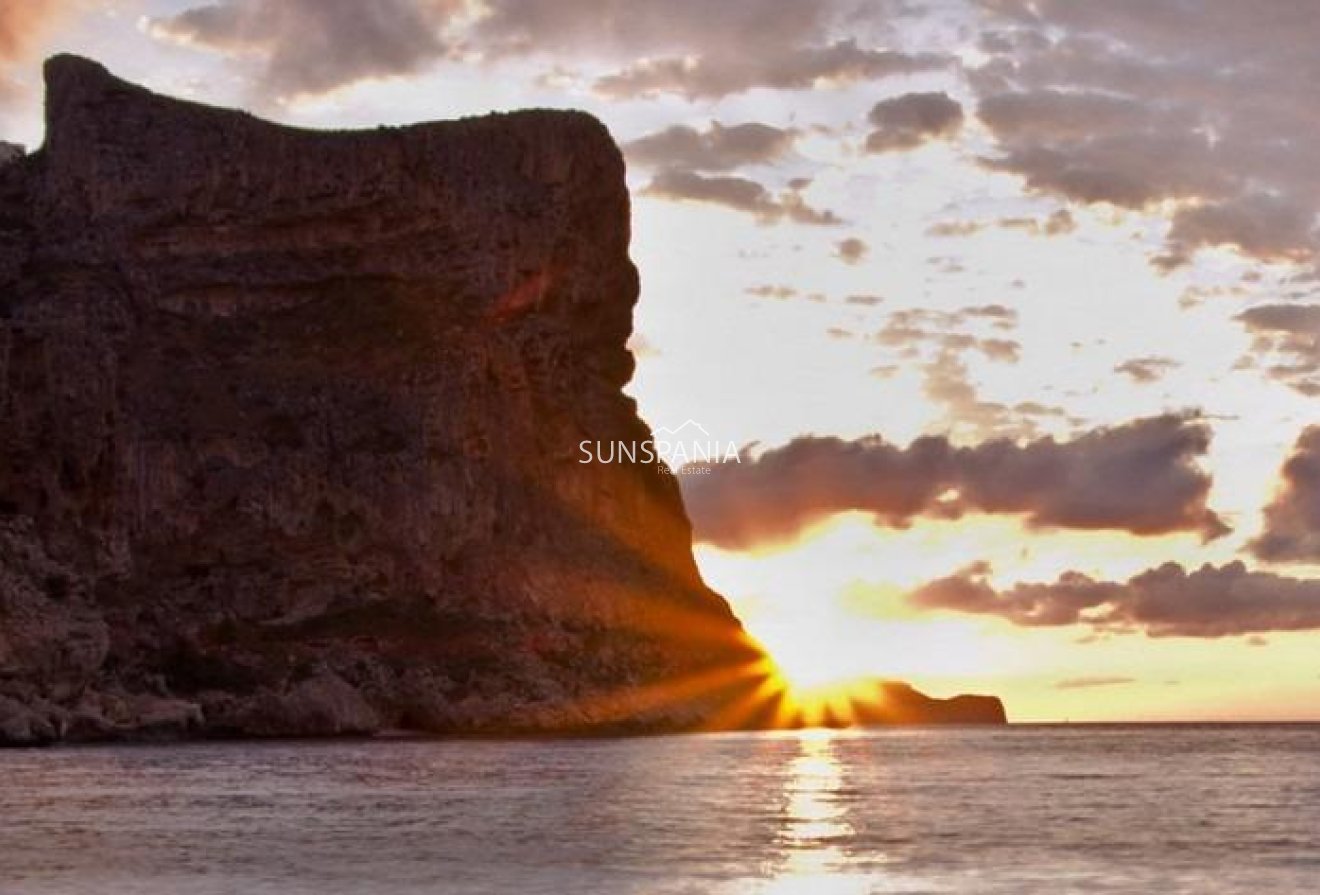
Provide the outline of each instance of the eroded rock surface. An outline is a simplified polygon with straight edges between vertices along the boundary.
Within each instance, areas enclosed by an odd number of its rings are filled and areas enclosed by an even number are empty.
[[[48,62],[47,145],[30,155],[0,145],[0,745],[123,739],[365,735],[395,729],[443,733],[645,732],[787,724],[765,663],[721,598],[703,585],[692,558],[690,529],[674,479],[650,465],[581,463],[580,442],[642,442],[651,436],[622,390],[633,369],[626,347],[638,278],[628,257],[629,205],[621,156],[602,125],[582,113],[535,111],[364,132],[322,133],[276,126],[245,114],[158,97],[74,56]],[[931,700],[902,685],[887,685],[861,723],[1003,722],[996,699]]]
[[[723,600],[703,586],[691,556],[689,527],[674,480],[646,466],[580,464],[579,441],[645,440],[650,434],[621,390],[633,371],[626,347],[638,278],[628,257],[629,209],[621,156],[602,125],[582,113],[535,111],[364,132],[307,132],[152,94],[83,59],[59,56],[47,63],[47,144],[0,164],[0,741],[367,733],[386,728],[472,732],[686,729],[717,718],[737,668],[757,658]]]

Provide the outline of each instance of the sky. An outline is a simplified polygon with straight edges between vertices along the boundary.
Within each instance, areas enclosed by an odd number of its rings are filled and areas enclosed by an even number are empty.
[[[827,686],[857,675],[903,678],[939,696],[965,691],[998,693],[1015,721],[1320,719],[1320,168],[1313,163],[1320,130],[1320,8],[1308,0],[1112,0],[1102,3],[1049,0],[483,0],[4,0],[0,8],[0,140],[40,145],[40,59],[57,51],[78,52],[156,90],[303,126],[335,128],[398,124],[534,106],[586,109],[606,123],[625,152],[634,199],[632,252],[644,284],[635,316],[633,397],[654,427],[696,422],[714,439],[740,445],[740,460],[681,475],[703,573],[800,687]]]

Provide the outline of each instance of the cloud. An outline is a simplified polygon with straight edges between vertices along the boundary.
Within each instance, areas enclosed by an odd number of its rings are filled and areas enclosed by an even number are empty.
[[[1017,326],[1018,314],[1015,310],[999,304],[988,304],[960,308],[954,311],[942,311],[923,308],[907,308],[895,310],[888,315],[884,327],[875,334],[876,341],[884,345],[910,347],[919,342],[931,342],[943,347],[982,348],[983,339],[969,337],[968,328],[974,324],[988,322],[994,329],[1011,329]]]
[[[1320,304],[1267,304],[1251,308],[1235,317],[1254,337],[1251,350],[1253,355],[1262,360],[1266,374],[1308,396],[1320,396]]]
[[[1000,339],[978,339],[968,336],[946,336],[938,353],[919,367],[923,375],[922,392],[928,400],[945,408],[944,424],[952,432],[971,432],[980,437],[1030,437],[1039,433],[1035,417],[1054,414],[1054,408],[1043,414],[1034,409],[1042,406],[1023,402],[1013,405],[983,399],[964,357],[967,350],[974,349],[982,353],[988,360],[1004,363],[1018,363],[1021,347],[1016,341]]]
[[[841,34],[855,30],[860,21],[855,4],[841,0],[724,0],[716,5],[699,0],[487,0],[488,14],[475,25],[469,40],[491,55],[554,53],[621,63],[622,67],[596,80],[596,91],[615,99],[673,93],[691,99],[713,99],[758,88],[788,90],[809,89],[943,68],[951,64],[948,57],[864,46],[854,38],[840,39]],[[883,13],[868,15],[868,27],[886,18]]]
[[[771,224],[783,221],[811,225],[838,225],[845,222],[832,211],[816,209],[808,204],[799,192],[791,189],[775,195],[758,182],[743,177],[727,175],[709,176],[683,168],[666,168],[658,172],[643,191],[643,195],[675,201],[687,201],[718,205],[752,215],[762,223]]]
[[[1127,685],[1135,682],[1135,678],[1119,676],[1083,676],[1058,681],[1054,686],[1060,690],[1086,689],[1090,688]]]
[[[1127,376],[1134,382],[1138,384],[1150,384],[1157,381],[1170,371],[1179,367],[1180,363],[1170,358],[1160,357],[1142,357],[1128,360],[1116,366],[1113,371]]]
[[[1033,402],[1022,402],[1012,405],[982,399],[968,362],[969,354],[996,363],[1018,363],[1022,346],[1015,340],[987,334],[987,328],[991,331],[1013,330],[1019,322],[1017,312],[1002,305],[990,304],[945,311],[917,308],[900,309],[889,314],[883,327],[872,336],[873,341],[893,352],[893,357],[921,370],[923,395],[945,410],[944,426],[952,433],[983,439],[999,437],[1032,437],[1039,434],[1038,419],[1044,416],[1066,417],[1062,411]]]
[[[960,451],[962,472],[957,483],[961,503],[984,512],[1025,514],[1030,525],[1041,527],[1124,530],[1137,535],[1154,535],[1187,530],[1209,539],[1225,534],[1229,529],[1206,504],[1212,479],[1195,463],[1209,448],[1210,432],[1204,424],[1187,416],[1165,415],[1092,431],[1065,443],[1045,438],[1021,446],[1003,439]]]
[[[856,264],[864,260],[869,251],[869,247],[865,241],[855,237],[848,237],[836,243],[836,255],[847,264]]]
[[[927,236],[940,237],[963,237],[972,235],[984,229],[986,224],[974,221],[949,220],[937,222],[929,227],[925,232]]]
[[[791,150],[797,136],[796,130],[778,128],[760,123],[747,123],[727,126],[713,121],[706,131],[683,125],[675,125],[626,144],[623,148],[629,160],[637,164],[654,167],[670,167],[701,171],[728,171],[745,165],[764,164],[777,160]]]
[[[993,320],[996,327],[1003,328],[1012,328],[1016,326],[1019,316],[1016,310],[1001,304],[987,304],[976,306],[969,306],[961,309],[957,313],[963,320],[977,318]]]
[[[875,153],[913,149],[929,141],[951,137],[960,130],[964,117],[961,105],[943,92],[909,93],[875,103],[867,119],[873,128],[866,141],[866,150]]]
[[[615,99],[653,96],[666,93],[678,94],[690,99],[713,99],[758,88],[785,90],[807,90],[832,85],[840,85],[942,68],[948,64],[946,57],[862,48],[854,40],[841,40],[826,46],[790,48],[779,54],[756,55],[744,53],[725,55],[715,53],[702,57],[671,57],[644,61],[598,79],[594,88],[603,95]]]
[[[981,101],[977,114],[997,138],[1003,155],[983,160],[988,167],[1023,175],[1029,188],[1088,203],[1107,203],[1136,209],[1164,198],[1191,198],[1197,196],[1205,182],[1217,174],[1204,158],[1200,168],[1170,166],[1169,159],[1195,155],[1197,138],[1178,132],[1176,122],[1166,131],[1157,131],[1159,115],[1134,101],[1123,101],[1105,95],[1042,90],[989,96]],[[1101,130],[1106,123],[1115,131],[1110,135]]]
[[[760,284],[748,287],[744,291],[748,294],[760,298],[766,298],[778,300],[785,300],[797,297],[800,291],[792,287],[780,284]]]
[[[914,591],[909,597],[910,604],[923,609],[941,609],[973,614],[998,615],[1020,626],[1033,627],[1061,626],[1082,623],[1084,612],[1120,598],[1122,585],[1096,581],[1078,572],[1066,572],[1053,584],[1020,584],[1004,593],[996,591],[987,579],[992,568],[981,561],[950,576],[932,581]]]
[[[1251,552],[1260,559],[1272,562],[1291,562],[1320,564],[1320,426],[1311,426],[1303,431],[1281,472],[1281,487],[1264,512],[1265,523],[1263,533],[1250,544]]]
[[[1068,209],[1061,207],[1042,220],[1032,217],[1023,217],[1005,218],[998,221],[999,226],[1006,229],[1018,229],[1034,235],[1054,236],[1067,234],[1073,232],[1077,226],[1075,220]]]
[[[961,259],[953,256],[945,255],[940,256],[933,256],[926,259],[926,263],[938,269],[940,273],[950,275],[962,273],[967,270]]]
[[[1078,572],[1066,572],[1053,583],[1019,583],[1006,590],[996,590],[987,580],[989,569],[983,562],[920,587],[908,599],[916,607],[997,616],[1026,627],[1086,625],[1103,632],[1140,630],[1153,637],[1170,636],[1212,638],[1276,631],[1300,631],[1320,628],[1320,580],[1291,578],[1247,569],[1241,561],[1217,567],[1208,563],[1190,572],[1172,561],[1136,575],[1124,583],[1098,581]]]
[[[463,5],[462,0],[378,0],[369,4],[350,0],[223,0],[217,3],[192,7],[172,16],[149,19],[148,32],[159,39],[218,52],[230,57],[256,56],[264,65],[257,79],[258,88],[269,98],[284,99],[323,94],[364,79],[414,74],[443,56],[446,48],[439,34],[449,20]]]
[[[702,0],[485,0],[486,14],[473,28],[472,38],[493,52],[505,54],[527,54],[540,51],[614,55],[629,58],[714,51],[747,53],[822,41],[842,11],[837,0],[730,0],[714,5]]]
[[[798,289],[782,284],[758,284],[744,289],[745,293],[757,298],[784,301],[792,299],[798,299],[815,303],[823,303],[827,300],[825,294],[818,292],[802,293]]]
[[[1068,209],[1058,209],[1049,215],[1041,229],[1045,236],[1061,235],[1073,232],[1076,228],[1076,222],[1071,213]]]
[[[1147,536],[1188,530],[1212,539],[1228,530],[1206,503],[1212,480],[1196,463],[1208,447],[1209,433],[1204,425],[1188,417],[1162,416],[1090,432],[1066,443],[1047,438],[1021,444],[1005,439],[959,448],[942,437],[922,437],[903,448],[874,435],[851,441],[828,437],[804,436],[754,457],[746,451],[740,463],[715,464],[703,475],[683,476],[684,494],[698,540],[729,549],[745,549],[762,543],[788,540],[810,524],[841,512],[870,512],[877,525],[903,527],[918,517],[955,518],[968,512],[1015,515],[1033,528],[1109,529]]]
[[[1213,202],[1177,209],[1168,236],[1169,250],[1157,260],[1166,270],[1188,262],[1196,249],[1209,246],[1230,246],[1245,255],[1268,261],[1305,261],[1313,252],[1315,210],[1284,199],[1269,196],[1249,195],[1230,201]]]
[[[763,282],[763,284],[752,286],[742,290],[749,295],[758,298],[775,298],[780,301],[797,297],[797,290],[791,286],[772,284],[772,282]]]
[[[1070,211],[1065,208],[1059,208],[1044,218],[1030,217],[1016,217],[1002,218],[995,222],[1000,228],[1020,230],[1033,235],[1054,236],[1067,234],[1076,230],[1077,224]],[[926,229],[926,235],[937,237],[964,237],[973,235],[986,229],[990,225],[980,221],[948,220],[937,222]]]
[[[1111,3],[1082,4],[1059,0],[979,0],[985,31],[980,44],[991,58],[968,75],[979,100],[977,111],[998,145],[984,160],[989,167],[1021,175],[1029,188],[1083,202],[1163,210],[1171,216],[1166,247],[1151,260],[1164,271],[1185,263],[1204,247],[1224,245],[1255,259],[1314,263],[1320,242],[1314,223],[1320,206],[1320,173],[1297,148],[1320,142],[1312,84],[1320,79],[1320,18],[1307,0],[1277,0],[1265,8],[1232,0],[1213,0],[1192,4],[1174,0],[1117,0]]]

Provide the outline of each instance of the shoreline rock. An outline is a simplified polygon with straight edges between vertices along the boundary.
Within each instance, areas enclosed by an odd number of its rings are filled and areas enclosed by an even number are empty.
[[[538,110],[359,132],[314,132],[267,123],[244,113],[157,96],[75,56],[47,62],[47,143],[0,167],[0,694],[26,710],[7,709],[7,740],[166,738],[357,734],[401,725],[449,732],[684,728],[715,714],[728,693],[697,693],[668,705],[631,698],[682,679],[747,667],[760,657],[723,600],[702,583],[690,551],[690,527],[674,482],[651,467],[578,463],[577,443],[586,438],[645,440],[651,433],[621,390],[633,371],[627,342],[639,280],[628,255],[629,203],[622,156],[602,124],[582,113]]]
[[[0,165],[0,742],[163,740],[235,736],[355,736],[398,728],[444,734],[638,733],[703,729],[730,723],[729,707],[755,694],[770,668],[722,598],[700,580],[677,482],[651,465],[580,463],[580,441],[647,441],[652,434],[622,390],[634,371],[627,343],[639,279],[628,254],[630,214],[622,155],[604,127],[585,113],[535,110],[369,131],[313,132],[149,93],[86,59],[63,55],[48,61],[46,145]],[[737,713],[738,726],[763,726],[773,706]]]

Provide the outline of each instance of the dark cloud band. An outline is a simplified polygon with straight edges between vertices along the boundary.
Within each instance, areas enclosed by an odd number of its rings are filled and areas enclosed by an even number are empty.
[[[948,577],[928,583],[908,596],[911,603],[920,608],[997,616],[1024,627],[1086,625],[1101,631],[1144,631],[1147,635],[1211,638],[1277,631],[1320,630],[1320,580],[1297,579],[1248,569],[1239,561],[1217,567],[1207,564],[1191,572],[1172,561],[1139,574],[1122,583],[1095,580],[1078,572],[1067,572],[1052,583],[1015,585],[1007,590],[997,590],[987,581],[988,567],[979,563]]]
[[[1320,426],[1310,426],[1302,433],[1282,470],[1280,490],[1264,512],[1265,521],[1264,532],[1249,545],[1256,556],[1266,561],[1320,564]]]
[[[922,437],[904,449],[875,436],[852,441],[825,437],[803,437],[754,457],[745,453],[742,463],[717,465],[703,475],[683,476],[684,494],[698,540],[730,549],[745,549],[761,543],[789,540],[810,523],[850,510],[871,513],[879,525],[902,526],[919,517],[952,518],[969,512],[1016,515],[1033,527],[1118,530],[1146,536],[1189,530],[1209,539],[1228,532],[1224,522],[1205,504],[1212,480],[1197,464],[1209,444],[1209,430],[1194,418],[1161,416],[1092,432],[1063,443],[1047,437],[1023,444],[1004,439],[958,448],[942,437]]]

